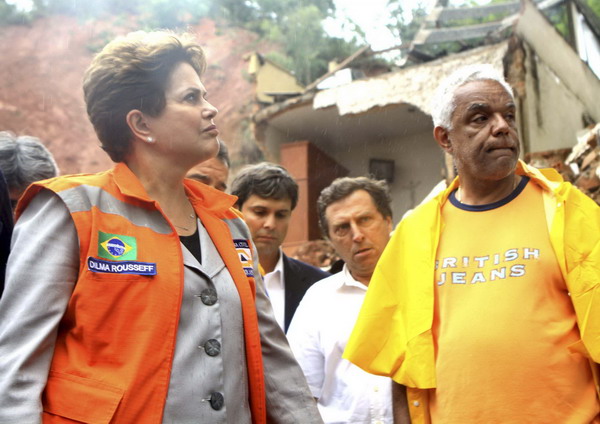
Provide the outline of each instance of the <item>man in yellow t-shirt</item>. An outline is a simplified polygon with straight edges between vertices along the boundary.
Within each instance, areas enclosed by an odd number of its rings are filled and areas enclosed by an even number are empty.
[[[378,263],[357,323],[343,356],[369,372],[394,378],[394,411],[396,422],[465,424],[471,423],[600,423],[597,375],[600,358],[600,207],[553,172],[536,170],[520,162],[515,104],[511,88],[494,68],[486,64],[461,68],[443,82],[433,103],[434,136],[440,147],[453,156],[458,177],[447,190],[421,206],[401,222]]]

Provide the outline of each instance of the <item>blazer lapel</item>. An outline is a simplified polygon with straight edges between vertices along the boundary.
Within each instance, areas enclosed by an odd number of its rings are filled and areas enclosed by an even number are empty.
[[[198,220],[198,229],[201,254],[201,264],[196,258],[187,248],[182,242],[181,244],[182,248],[183,260],[185,266],[201,272],[209,278],[212,278],[226,266],[211,240],[205,228],[202,224],[200,220]]]
[[[285,301],[284,310],[284,329],[286,332],[294,313],[299,303],[300,299],[298,299],[298,291],[304,277],[299,271],[297,266],[286,255],[282,253],[283,257],[284,273],[284,297]]]

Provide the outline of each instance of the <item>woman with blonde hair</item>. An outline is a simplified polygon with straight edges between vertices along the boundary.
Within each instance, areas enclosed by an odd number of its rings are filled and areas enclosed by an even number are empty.
[[[191,167],[218,154],[216,108],[209,103],[200,77],[206,65],[202,49],[188,36],[164,32],[136,32],[112,41],[98,54],[84,76],[84,91],[88,114],[105,151],[117,163],[113,169],[99,174],[63,176],[32,185],[19,202],[4,296],[0,303],[0,422],[37,423],[266,423],[321,422],[302,374],[273,315],[257,269],[257,257],[247,227],[232,206],[236,198],[184,177]]]

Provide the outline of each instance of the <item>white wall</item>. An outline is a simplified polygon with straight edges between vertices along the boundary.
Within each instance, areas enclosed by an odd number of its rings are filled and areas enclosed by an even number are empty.
[[[350,171],[349,177],[368,175],[369,159],[373,158],[382,159],[393,159],[395,163],[395,178],[390,187],[395,225],[400,220],[405,212],[417,205],[431,190],[438,183],[442,180],[443,158],[442,152],[433,138],[431,130],[426,132],[399,139],[389,140],[359,144],[354,144],[350,147],[326,150],[327,153]]]
[[[582,114],[590,112],[584,104],[540,58],[529,50],[528,55],[529,64],[526,76],[526,98],[524,103],[527,113],[528,122],[526,136],[530,152],[535,152],[574,147],[576,143],[576,132],[584,128]]]

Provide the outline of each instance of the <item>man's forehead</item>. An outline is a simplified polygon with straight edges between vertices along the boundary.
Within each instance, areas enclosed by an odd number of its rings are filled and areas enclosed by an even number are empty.
[[[473,99],[474,102],[477,99],[485,100],[492,96],[496,97],[500,96],[508,98],[512,101],[513,97],[500,82],[493,80],[476,80],[474,81],[470,81],[460,86],[455,90],[454,95],[455,102],[461,99]]]
[[[369,209],[345,210],[335,210],[330,212],[329,217],[329,221],[333,224],[337,224],[349,222],[350,220],[372,215],[376,212],[376,209],[367,208]]]
[[[469,111],[473,111],[489,109],[493,107],[498,107],[515,108],[514,99],[499,82],[491,80],[481,80],[479,81],[471,81],[461,86],[455,91],[454,98],[454,103],[456,110]]]
[[[277,198],[267,198],[254,194],[246,200],[245,204],[252,207],[259,207],[267,209],[271,209],[279,211],[287,211],[291,210],[291,200],[289,197]]]
[[[200,164],[192,169],[196,170],[200,172],[204,171],[208,171],[227,172],[227,168],[225,164],[216,158],[212,158]]]
[[[357,190],[349,195],[337,201],[331,203],[326,207],[325,212],[326,217],[332,222],[337,221],[347,221],[354,217],[360,217],[372,214],[378,211],[371,195],[364,190]]]
[[[211,176],[206,174],[200,173],[190,173],[189,175],[188,173],[188,178],[196,179],[197,180],[202,182],[206,184],[210,184],[212,181],[212,180]]]
[[[467,104],[466,105],[466,109],[469,111],[475,111],[486,110],[491,108],[491,104],[489,102],[485,102],[473,101]],[[508,108],[514,108],[516,107],[513,101],[512,100],[505,102],[503,105]]]

